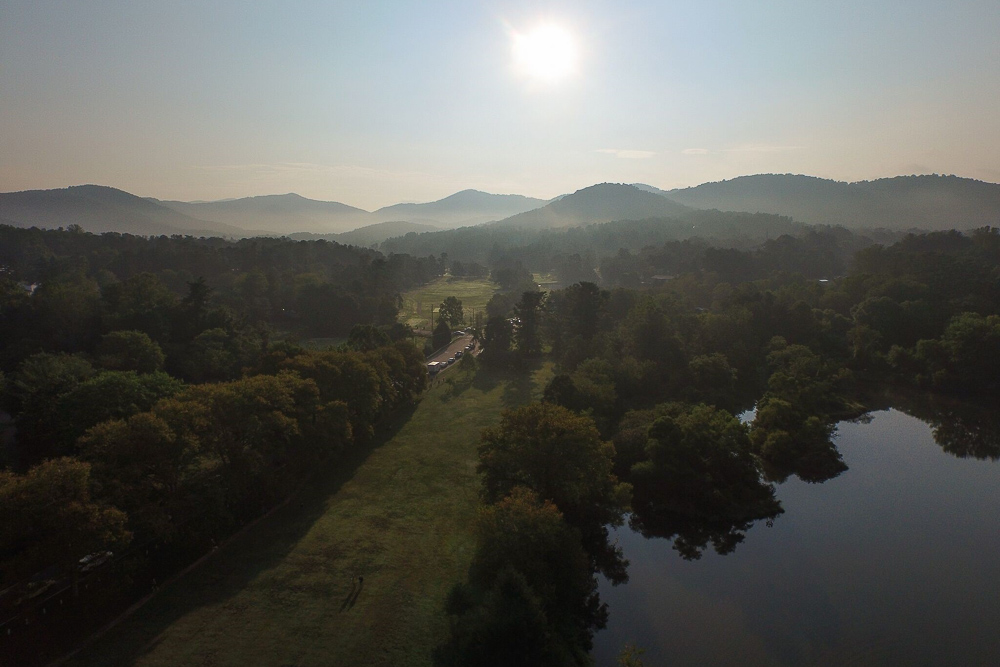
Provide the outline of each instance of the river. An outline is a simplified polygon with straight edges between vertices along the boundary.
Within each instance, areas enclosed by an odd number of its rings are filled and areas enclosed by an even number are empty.
[[[683,560],[666,539],[646,539],[624,526],[615,532],[629,562],[630,583],[615,587],[602,580],[599,594],[611,609],[608,627],[596,635],[593,655],[598,666],[615,665],[615,656],[627,641],[646,650],[642,658],[647,667],[787,665],[1000,665],[1000,464],[995,459],[957,458],[939,447],[929,425],[896,409],[873,412],[869,423],[839,423],[836,443],[849,470],[822,484],[807,484],[793,477],[776,488],[785,511],[769,526],[762,522],[754,525],[732,555],[720,556],[709,549],[697,560]]]

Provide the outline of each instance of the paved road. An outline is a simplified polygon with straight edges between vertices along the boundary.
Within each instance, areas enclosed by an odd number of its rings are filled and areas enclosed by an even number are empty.
[[[427,363],[436,362],[446,362],[450,357],[455,356],[456,351],[465,350],[466,346],[472,343],[472,337],[469,333],[453,340],[448,347],[431,357],[427,358]]]

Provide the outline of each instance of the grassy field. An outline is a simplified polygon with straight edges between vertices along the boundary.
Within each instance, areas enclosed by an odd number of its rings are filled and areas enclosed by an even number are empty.
[[[323,338],[309,338],[300,340],[299,344],[308,349],[315,350],[325,350],[331,347],[336,347],[346,342],[348,337],[325,337]]]
[[[454,296],[461,300],[467,321],[471,322],[473,309],[483,310],[487,302],[496,290],[496,285],[485,279],[469,279],[442,277],[424,286],[402,294],[403,304],[399,319],[416,329],[431,329],[432,309],[436,310],[446,297]]]
[[[537,398],[552,372],[550,364],[528,373],[501,376],[487,371],[438,380],[413,411],[401,416],[395,432],[333,471],[320,474],[284,507],[219,549],[204,565],[162,590],[152,601],[69,663],[78,666],[133,665],[275,665],[430,665],[432,649],[446,637],[447,621],[441,610],[448,590],[466,574],[474,543],[470,530],[477,504],[476,449],[479,431],[496,420],[501,410]],[[365,578],[360,589],[352,583],[357,574]]]

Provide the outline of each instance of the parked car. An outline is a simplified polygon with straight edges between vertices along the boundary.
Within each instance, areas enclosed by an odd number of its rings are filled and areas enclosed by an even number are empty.
[[[459,359],[463,356],[464,352],[460,350],[455,353],[455,359]]]
[[[113,556],[113,552],[109,551],[105,551],[101,552],[96,552],[83,557],[79,560],[80,570],[82,572],[86,572],[95,568],[110,560]]]
[[[450,357],[447,362],[449,365],[455,362],[455,357]]]

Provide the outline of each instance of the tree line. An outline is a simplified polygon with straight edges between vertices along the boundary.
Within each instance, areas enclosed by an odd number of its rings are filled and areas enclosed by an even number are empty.
[[[440,665],[587,665],[593,632],[605,624],[608,611],[596,595],[596,574],[603,573],[613,583],[626,580],[626,561],[607,542],[607,526],[620,525],[628,511],[630,526],[647,537],[669,538],[681,558],[696,559],[708,548],[725,555],[737,549],[754,523],[777,520],[783,512],[774,485],[793,474],[808,482],[822,483],[847,469],[834,443],[836,423],[892,401],[931,421],[937,441],[955,456],[1000,457],[1000,435],[989,410],[959,409],[950,397],[994,399],[1000,386],[993,366],[1000,352],[1000,297],[995,282],[1000,232],[987,228],[965,235],[956,232],[910,235],[891,245],[860,249],[845,267],[843,277],[822,281],[789,271],[777,254],[765,248],[742,252],[733,263],[759,267],[744,275],[696,265],[654,289],[603,289],[589,281],[547,293],[536,290],[496,295],[479,336],[484,349],[480,359],[485,368],[526,365],[539,356],[555,360],[557,373],[545,388],[543,402],[505,413],[498,425],[483,432],[479,449],[482,505],[476,525],[477,547],[467,578],[449,597],[450,637],[435,655]]]
[[[27,611],[35,586],[77,578],[84,556],[109,552],[116,556],[110,577],[105,574],[103,589],[127,601],[134,586],[165,576],[211,548],[238,527],[277,503],[318,464],[332,464],[371,439],[387,416],[415,398],[427,383],[423,354],[408,340],[366,349],[311,351],[287,344],[271,346],[256,364],[235,380],[194,384],[179,381],[153,366],[136,370],[147,357],[115,356],[116,366],[131,366],[130,370],[109,370],[105,356],[89,360],[80,355],[40,353],[25,360],[9,380],[7,396],[22,409],[14,413],[18,427],[16,446],[22,446],[20,427],[33,428],[31,444],[49,443],[49,451],[31,450],[40,460],[23,471],[0,471],[0,584],[5,590],[0,606],[7,614]],[[104,339],[143,339],[145,353],[157,347],[139,332],[111,332]]]
[[[680,554],[693,558],[710,545],[722,553],[733,550],[754,520],[772,520],[782,512],[773,495],[773,483],[794,475],[812,483],[829,479],[847,469],[834,443],[836,421],[860,416],[883,388],[930,390],[966,398],[990,398],[1000,387],[996,366],[999,350],[1000,295],[995,280],[1000,232],[987,228],[967,234],[948,232],[909,235],[892,245],[867,247],[856,252],[841,277],[823,281],[790,271],[766,244],[757,250],[733,251],[748,262],[772,267],[763,279],[755,270],[739,281],[733,274],[695,265],[656,287],[603,289],[587,281],[545,294],[535,291],[498,298],[481,334],[483,364],[510,365],[547,353],[556,361],[558,372],[545,390],[545,400],[592,418],[602,436],[615,444],[615,472],[634,486],[632,525],[646,534],[672,537]],[[741,424],[735,416],[753,408]],[[999,451],[979,444],[972,451]]]
[[[423,353],[410,342],[410,331],[396,322],[400,290],[438,276],[443,269],[437,258],[384,257],[377,252],[320,241],[298,242],[280,239],[223,240],[82,233],[79,229],[45,230],[0,227],[0,407],[3,411],[0,509],[0,624],[20,622],[10,643],[18,664],[35,662],[38,645],[64,646],[90,624],[141,594],[275,504],[320,463],[330,467],[372,439],[387,417],[414,399],[427,383]],[[61,623],[29,623],[39,601],[67,584],[73,589]],[[287,340],[295,334],[347,337],[343,346],[322,351],[308,350]],[[78,580],[97,574],[103,582],[74,603]]]

